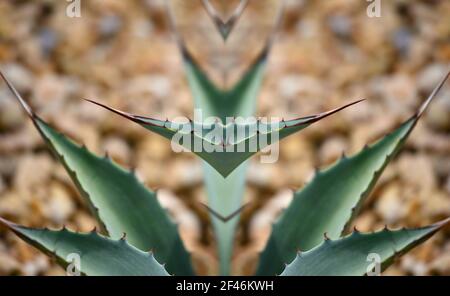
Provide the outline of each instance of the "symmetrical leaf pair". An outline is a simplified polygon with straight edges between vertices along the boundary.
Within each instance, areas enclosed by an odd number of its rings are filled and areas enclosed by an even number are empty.
[[[276,224],[265,250],[262,254],[257,274],[268,275],[279,273],[283,275],[364,275],[367,271],[367,255],[373,253],[380,256],[383,269],[390,265],[393,259],[424,241],[440,229],[450,223],[448,220],[420,229],[392,231],[386,230],[372,234],[362,234],[356,231],[349,236],[341,238],[362,202],[391,158],[400,148],[425,110],[449,76],[448,74],[420,109],[418,113],[392,133],[350,158],[343,158],[330,168],[317,174],[311,183],[295,195],[295,199]],[[188,254],[185,250],[176,229],[156,200],[155,194],[145,189],[136,179],[132,173],[123,170],[106,158],[99,158],[55,131],[34,114],[10,83],[4,78],[19,101],[27,111],[41,134],[64,165],[82,193],[86,197],[110,238],[99,235],[95,231],[89,234],[77,234],[64,229],[60,231],[29,229],[1,219],[0,223],[8,227],[27,242],[56,257],[62,265],[67,265],[67,256],[74,253],[82,257],[81,272],[87,275],[168,275],[167,271],[159,262],[165,261],[168,272],[181,275],[193,273]],[[144,253],[142,249],[153,249],[156,253]],[[127,233],[127,242],[122,233]],[[292,262],[285,267],[285,262]]]
[[[103,235],[97,233],[79,234],[64,229],[60,231],[31,229],[17,225],[0,218],[0,223],[9,228],[26,241],[58,259],[63,266],[67,266],[71,254],[78,254],[81,259],[81,272],[86,275],[194,275],[189,255],[183,245],[176,226],[158,202],[155,193],[145,188],[132,173],[120,168],[109,159],[96,156],[56,131],[34,113],[7,79],[2,75],[7,84],[27,113],[46,142],[64,166],[93,211],[102,227]],[[425,110],[447,79],[448,74],[415,115],[392,133],[354,156],[344,157],[328,169],[318,172],[310,184],[295,194],[294,200],[275,224],[267,245],[261,256],[256,275],[366,275],[368,254],[378,254],[383,270],[398,256],[427,239],[437,231],[448,224],[448,220],[421,229],[390,231],[386,229],[374,234],[362,234],[356,231],[346,237],[347,229],[386,166],[401,147]],[[322,114],[281,122],[277,124],[226,122],[229,117],[249,117],[254,114],[268,54],[272,40],[272,35],[257,59],[237,85],[229,90],[222,90],[216,87],[192,56],[178,35],[178,40],[183,53],[188,80],[196,105],[206,117],[214,116],[219,120],[210,125],[200,122],[190,122],[181,124],[133,115],[96,103],[170,140],[181,136],[180,144],[193,152],[205,161],[205,182],[208,194],[208,203],[217,240],[221,273],[228,274],[235,232],[239,215],[223,220],[217,217],[226,216],[241,208],[246,174],[246,160],[268,146],[305,128],[314,123],[355,103]],[[249,1],[242,0],[227,22],[220,18],[209,0],[202,1],[225,42]],[[202,147],[209,146],[212,150],[191,150],[196,141]],[[245,132],[230,139],[228,135],[240,129]],[[256,143],[254,150],[249,150],[250,143]],[[212,130],[219,132],[209,137]],[[244,152],[239,152],[243,144]]]

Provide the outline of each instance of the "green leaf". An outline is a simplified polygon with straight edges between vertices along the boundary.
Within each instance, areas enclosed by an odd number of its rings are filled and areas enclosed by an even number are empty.
[[[183,49],[184,61],[188,81],[194,100],[196,108],[201,109],[205,117],[218,117],[222,122],[226,122],[226,119],[232,117],[248,117],[254,115],[256,107],[257,97],[260,91],[266,67],[270,45],[269,43],[254,63],[235,86],[229,90],[224,90],[217,88],[211,80],[206,75],[188,52],[187,49]]]
[[[212,122],[211,124],[191,122],[187,123],[180,123],[172,122],[168,120],[164,121],[154,119],[130,114],[111,108],[99,103],[88,100],[91,102],[107,109],[139,124],[149,130],[162,136],[191,151],[204,160],[219,172],[223,177],[227,177],[231,173],[245,161],[263,149],[303,129],[320,120],[338,112],[361,101],[358,101],[330,111],[316,115],[287,121],[283,121],[272,123],[265,123],[260,121],[256,121],[249,123],[244,123],[230,122],[224,125],[221,121]]]
[[[274,124],[261,122],[243,123],[232,122],[224,125],[220,120],[209,125],[193,122],[183,124],[143,117],[130,114],[111,108],[96,102],[91,102],[133,121],[171,141],[175,137],[183,141],[175,141],[186,149],[192,151],[206,162],[205,169],[206,186],[209,196],[209,206],[225,217],[229,214],[240,207],[245,181],[246,167],[241,165],[252,156],[266,147],[307,127],[312,124],[360,101],[352,103],[340,108],[316,115],[287,121],[282,121]],[[198,68],[193,72],[188,72],[196,77],[191,79],[192,90],[196,99],[196,104],[206,106],[202,111],[208,116],[221,109],[225,117],[234,114],[237,110],[226,109],[227,98],[231,99],[239,97],[243,105],[239,105],[238,109],[242,112],[239,116],[243,117],[250,116],[254,109],[251,105],[252,99],[254,104],[259,84],[255,85],[255,80],[259,80],[262,70],[261,65],[257,65],[243,81],[231,92],[237,95],[231,95],[227,92],[223,93],[214,87]],[[233,236],[228,236],[233,233],[239,217],[235,218],[224,225],[213,216],[213,223],[218,232],[219,250],[222,263],[229,262],[231,255]],[[199,143],[201,147],[211,147],[209,151],[200,150],[195,151],[195,143]],[[239,137],[229,139],[229,135],[234,131],[238,136],[237,130],[243,131]],[[212,130],[216,136],[212,139],[207,138]],[[214,95],[218,100],[205,99]],[[244,147],[244,152],[239,152],[240,147]],[[225,268],[221,274],[226,274]],[[238,97],[239,93],[244,96]]]
[[[188,80],[194,100],[196,108],[200,108],[206,117],[213,116],[219,117],[223,122],[228,117],[242,117],[246,118],[253,115],[256,111],[256,102],[262,82],[269,50],[270,44],[267,44],[267,48],[263,51],[256,62],[243,78],[238,85],[229,91],[224,91],[217,89],[201,70],[192,57],[191,58],[185,49],[184,59]],[[246,161],[238,167],[226,178],[204,160],[204,173],[209,207],[223,216],[227,216],[241,208],[245,188],[247,168]],[[239,221],[240,214],[225,223],[213,215],[210,215],[212,222],[217,243],[221,275],[229,275],[235,236],[235,231]]]
[[[247,164],[245,164],[236,169],[229,177],[225,179],[205,162],[204,167],[205,182],[208,199],[208,206],[222,216],[227,216],[233,213],[237,210],[241,208],[244,192],[246,180]],[[239,222],[240,215],[236,215],[230,220],[225,223],[214,215],[210,215],[216,238],[220,265],[220,275],[228,275],[232,257],[233,248],[235,240],[235,230]]]
[[[214,6],[207,0],[202,0],[202,3],[218,30],[222,37],[225,42],[231,33],[240,17],[244,11],[248,4],[248,0],[241,0],[239,4],[235,9],[232,14],[227,21],[223,21],[219,14],[216,10]]]
[[[84,234],[73,233],[64,228],[62,231],[53,231],[46,229],[33,229],[17,225],[0,218],[0,224],[2,224],[11,230],[23,240],[49,255],[56,257],[59,264],[65,268],[72,262],[69,256],[77,255],[80,259],[79,263],[80,273],[90,276],[167,276],[169,275],[162,265],[157,262],[152,253],[146,253],[128,244],[124,238],[116,241],[99,235],[95,232]]]
[[[438,223],[427,227],[415,229],[406,229],[395,231],[391,231],[387,229],[377,233],[369,234],[363,234],[358,232],[354,232],[350,235],[344,238],[334,241],[330,240],[326,240],[320,245],[311,250],[304,253],[298,253],[296,257],[291,264],[287,265],[281,275],[284,276],[362,276],[371,271],[371,263],[374,258],[368,256],[372,254],[379,258],[382,272],[393,263],[395,259],[428,239],[438,231],[450,223],[450,219]]]
[[[300,191],[295,193],[293,201],[277,222],[273,226],[273,230],[266,247],[261,255],[257,275],[273,275],[281,272],[285,263],[293,260],[297,249],[307,251],[318,245],[322,240],[323,234],[327,233],[329,237],[335,239],[340,237],[345,231],[348,225],[357,213],[362,203],[369,194],[386,166],[402,146],[426,108],[441,88],[448,77],[448,74],[421,107],[419,112],[393,132],[351,158],[344,157],[328,169],[318,172],[312,181]]]
[[[46,123],[35,115],[10,82],[2,75],[11,90],[27,112],[40,133],[66,169],[81,193],[85,198],[100,222],[104,231],[113,239],[119,239],[125,232],[130,243],[143,251],[154,250],[159,261],[166,263],[169,272],[179,275],[193,275],[189,254],[186,251],[180,238],[176,226],[170,219],[157,200],[155,193],[148,190],[139,182],[134,174],[119,167],[108,158],[101,158],[89,152],[85,147],[81,147],[54,130]]]

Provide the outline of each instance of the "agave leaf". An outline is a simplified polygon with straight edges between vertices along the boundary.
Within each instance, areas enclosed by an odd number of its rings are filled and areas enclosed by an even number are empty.
[[[182,0],[169,0],[167,3],[170,19],[174,34],[181,48],[196,62],[196,66],[202,70],[214,84],[222,89],[229,89],[241,80],[247,71],[267,47],[267,43],[270,43],[274,35],[274,29],[280,21],[283,9],[282,1],[272,0],[224,0],[210,0],[188,1]],[[215,29],[219,29],[219,35]]]
[[[155,193],[145,188],[137,179],[133,173],[125,170],[115,164],[108,157],[102,158],[97,156],[88,151],[85,147],[81,147],[52,128],[35,114],[8,80],[1,74],[11,90],[27,112],[38,130],[49,146],[66,169],[82,195],[88,203],[101,224],[104,231],[113,239],[119,239],[125,232],[130,243],[143,251],[154,250],[159,261],[166,263],[169,272],[179,275],[189,275],[193,274],[190,262],[190,256],[186,251],[180,238],[176,226],[170,219],[157,200]]]
[[[80,259],[79,270],[81,274],[91,276],[167,276],[169,275],[163,266],[154,257],[152,253],[146,253],[132,246],[123,238],[119,240],[113,240],[100,235],[94,231],[90,233],[82,234],[72,232],[65,229],[58,231],[53,231],[46,229],[33,229],[14,224],[1,218],[0,223],[10,229],[23,240],[47,254],[56,257],[58,263],[65,268],[71,263],[71,256],[78,255]]]
[[[215,7],[211,4],[209,0],[202,0],[202,4],[203,4],[209,16],[210,16],[225,42],[226,41],[231,32],[234,28],[237,22],[248,4],[248,0],[240,0],[239,4],[234,10],[228,20],[224,21],[220,16]]]
[[[287,265],[281,275],[284,276],[362,276],[371,271],[369,267],[372,259],[368,256],[372,254],[379,256],[381,266],[380,267],[382,272],[393,263],[395,259],[427,240],[438,231],[450,223],[450,219],[438,223],[427,227],[415,229],[404,229],[396,231],[391,231],[387,229],[377,233],[367,234],[363,234],[355,231],[351,235],[334,241],[327,239],[320,245],[311,250],[304,253],[298,253],[296,257],[291,264]]]
[[[261,87],[270,45],[268,43],[266,48],[252,67],[234,89],[223,91],[217,89],[185,50],[184,58],[188,81],[192,92],[196,108],[200,108],[206,116],[218,116],[222,121],[229,117],[250,117],[256,112],[256,101]],[[243,163],[238,167],[226,178],[204,160],[204,173],[209,207],[223,216],[229,215],[241,207],[246,182],[247,162]],[[240,218],[239,214],[225,224],[212,214],[211,217],[217,243],[221,275],[228,275],[230,271],[230,265],[234,243],[235,231]]]
[[[339,238],[357,213],[361,205],[369,194],[386,166],[399,150],[415,126],[422,114],[444,84],[449,75],[447,75],[420,108],[416,114],[393,132],[350,158],[344,157],[328,169],[318,172],[312,181],[301,190],[295,193],[293,201],[280,218],[273,226],[273,230],[266,247],[261,255],[257,275],[271,275],[279,273],[283,270],[284,263],[291,262],[297,249],[305,251],[317,246],[322,240],[323,234],[327,233],[330,238],[335,239]]]
[[[177,139],[176,143],[191,151],[204,160],[214,168],[224,177],[226,177],[250,157],[270,145],[303,129],[320,120],[338,112],[350,106],[360,102],[361,101],[354,102],[339,108],[316,115],[292,120],[273,123],[266,123],[260,122],[239,124],[234,122],[225,125],[219,121],[209,124],[192,122],[183,124],[169,121],[163,121],[145,117],[130,114],[114,109],[93,101],[90,101],[137,123],[149,130],[158,134],[170,140]],[[195,143],[199,143],[200,150],[195,149]],[[239,136],[238,130],[242,131]],[[201,147],[211,147],[205,149]],[[234,137],[230,136],[234,133]]]
[[[172,0],[171,19],[179,45],[183,55],[188,80],[194,100],[196,108],[201,110],[206,117],[214,116],[223,122],[229,117],[241,117],[246,118],[255,114],[257,98],[262,82],[268,55],[273,41],[275,32],[282,14],[275,1],[254,1],[258,11],[265,11],[264,18],[258,13],[259,20],[256,22],[247,15],[240,22],[230,39],[226,39],[226,44],[221,43],[218,47],[210,46],[212,38],[208,38],[208,46],[202,41],[202,37],[196,38],[199,34],[212,37],[207,27],[206,32],[199,28],[190,31],[191,23],[198,23],[184,18],[194,10],[190,6],[186,14],[187,1]],[[205,159],[204,164],[204,172],[206,188],[208,193],[208,204],[209,208],[225,218],[242,208],[242,199],[244,190],[247,165],[243,162],[252,155],[240,155],[236,158],[228,156],[231,164],[223,163],[224,169],[220,171]],[[211,217],[217,241],[220,260],[220,273],[228,276],[233,246],[235,229],[239,219],[239,215],[235,215],[231,220],[225,222],[217,218],[213,213]],[[227,85],[231,74],[232,88],[225,87],[217,88],[217,71],[222,82]],[[256,52],[253,64],[249,68],[242,58],[244,51],[246,60]],[[248,33],[245,28],[244,20],[251,24],[252,29],[257,28],[257,32]],[[242,40],[251,45],[242,51]],[[236,71],[236,65],[243,66],[244,71]],[[233,7],[233,1],[228,1],[224,6]],[[229,73],[229,65],[236,73]],[[239,8],[235,18],[239,18]],[[250,36],[257,37],[252,41]],[[190,37],[183,40],[184,35]],[[237,76],[238,82],[233,81]],[[229,143],[226,139],[223,143]]]
[[[193,152],[204,160],[205,181],[209,200],[209,207],[223,216],[227,216],[240,207],[245,183],[246,166],[241,166],[245,161],[268,145],[273,144],[273,139],[280,140],[307,127],[312,124],[355,103],[327,112],[313,116],[287,121],[275,124],[276,130],[270,125],[260,124],[256,127],[249,124],[240,126],[235,123],[224,125],[219,122],[207,127],[192,122],[182,125],[176,129],[170,128],[178,124],[133,115],[95,103],[138,123],[150,130],[170,140],[177,136],[185,134],[190,141],[180,142],[186,149],[191,150],[194,143],[199,142],[201,146],[208,145],[214,148],[213,152],[199,151],[201,152]],[[231,259],[232,245],[234,238],[234,231],[240,216],[236,216],[225,224],[216,217],[212,216],[212,220],[217,234],[220,261],[222,266],[221,274],[228,275],[228,265]],[[245,129],[244,137],[234,141],[226,138],[227,130]],[[222,130],[218,133],[224,137],[213,142],[205,138],[210,131],[218,127]],[[238,152],[241,145],[245,147],[245,152]],[[273,137],[274,131],[278,133],[276,137]],[[227,152],[228,148],[235,152]],[[255,147],[258,149],[251,149],[247,147]],[[261,137],[266,137],[260,142]],[[257,144],[252,146],[252,142]]]

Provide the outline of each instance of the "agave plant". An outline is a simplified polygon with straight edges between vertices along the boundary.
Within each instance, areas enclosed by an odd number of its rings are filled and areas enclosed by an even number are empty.
[[[177,226],[158,202],[156,193],[144,187],[132,172],[122,168],[107,157],[96,156],[85,147],[79,145],[50,126],[34,112],[5,76],[1,75],[7,85],[27,113],[44,140],[65,168],[81,194],[85,198],[102,228],[88,233],[77,233],[65,228],[61,230],[34,229],[18,225],[1,218],[1,223],[27,242],[53,257],[63,266],[71,264],[71,254],[77,254],[81,257],[80,272],[85,275],[195,275],[190,255],[186,250],[178,232]],[[367,255],[372,254],[379,256],[382,270],[386,269],[396,258],[423,242],[450,223],[450,219],[422,228],[394,230],[384,229],[375,233],[363,233],[348,229],[359,210],[385,168],[402,147],[422,115],[448,79],[448,73],[414,115],[392,132],[351,157],[344,156],[332,166],[317,173],[310,183],[295,193],[295,198],[274,225],[268,242],[260,257],[256,275],[365,275],[368,271]],[[190,53],[181,35],[177,39],[182,50],[188,79],[197,107],[218,119],[213,126],[191,121],[180,125],[169,121],[134,115],[96,103],[170,140],[178,134],[186,131],[191,140],[209,144],[214,148],[233,146],[256,139],[258,151],[301,130],[322,119],[358,102],[317,115],[279,122],[276,129],[266,127],[265,134],[279,133],[275,141],[259,142],[259,127],[251,133],[249,124],[242,126],[248,132],[231,142],[213,141],[205,136],[212,128],[224,131],[237,128],[238,123],[223,124],[224,118],[253,115],[268,54],[273,38],[269,38],[257,60],[235,86],[227,90],[217,87]],[[193,151],[204,163],[205,179],[208,195],[208,206],[217,241],[221,275],[228,275],[235,231],[239,217],[245,183],[246,163],[256,152],[226,152],[215,148],[213,152]],[[243,0],[228,22],[218,19],[211,4],[204,0],[205,7],[224,40],[228,39],[234,26],[247,5]]]

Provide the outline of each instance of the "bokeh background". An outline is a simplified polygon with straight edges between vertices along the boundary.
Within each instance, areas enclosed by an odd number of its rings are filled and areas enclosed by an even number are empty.
[[[125,167],[136,167],[140,179],[151,188],[161,188],[159,199],[181,225],[182,236],[200,272],[213,275],[217,270],[214,241],[207,214],[197,201],[206,201],[200,161],[189,154],[173,154],[168,141],[151,134],[136,125],[85,102],[81,98],[91,98],[126,111],[165,119],[192,114],[193,106],[183,71],[181,59],[167,16],[165,0],[82,0],[82,18],[68,18],[65,13],[68,2],[37,0],[1,0],[0,5],[0,66],[40,116],[96,153],[107,153]],[[258,251],[262,249],[270,231],[270,223],[291,200],[290,188],[299,188],[312,177],[315,167],[324,167],[335,161],[343,153],[352,154],[375,139],[387,133],[412,114],[450,67],[450,2],[445,0],[423,1],[382,0],[382,18],[369,18],[366,13],[368,2],[361,0],[330,0],[322,1],[288,0],[269,62],[264,87],[258,102],[258,114],[292,118],[324,111],[362,97],[368,100],[283,141],[279,163],[263,165],[253,158],[250,166],[245,201],[253,203],[243,213],[237,237],[233,268],[234,274],[249,274],[255,265]],[[0,216],[28,226],[58,228],[64,224],[73,230],[90,231],[96,224],[63,168],[49,153],[39,135],[2,82],[0,88]],[[386,224],[392,227],[425,225],[450,216],[450,88],[448,83],[410,137],[403,152],[389,166],[355,223],[361,231],[379,230]],[[386,275],[450,275],[450,230],[446,229],[404,257],[386,271]],[[64,271],[48,258],[22,242],[4,229],[0,229],[0,275],[63,275]],[[257,33],[239,31],[247,42],[235,44],[240,53],[253,49],[252,43]],[[261,19],[254,18],[254,28],[261,24]]]

